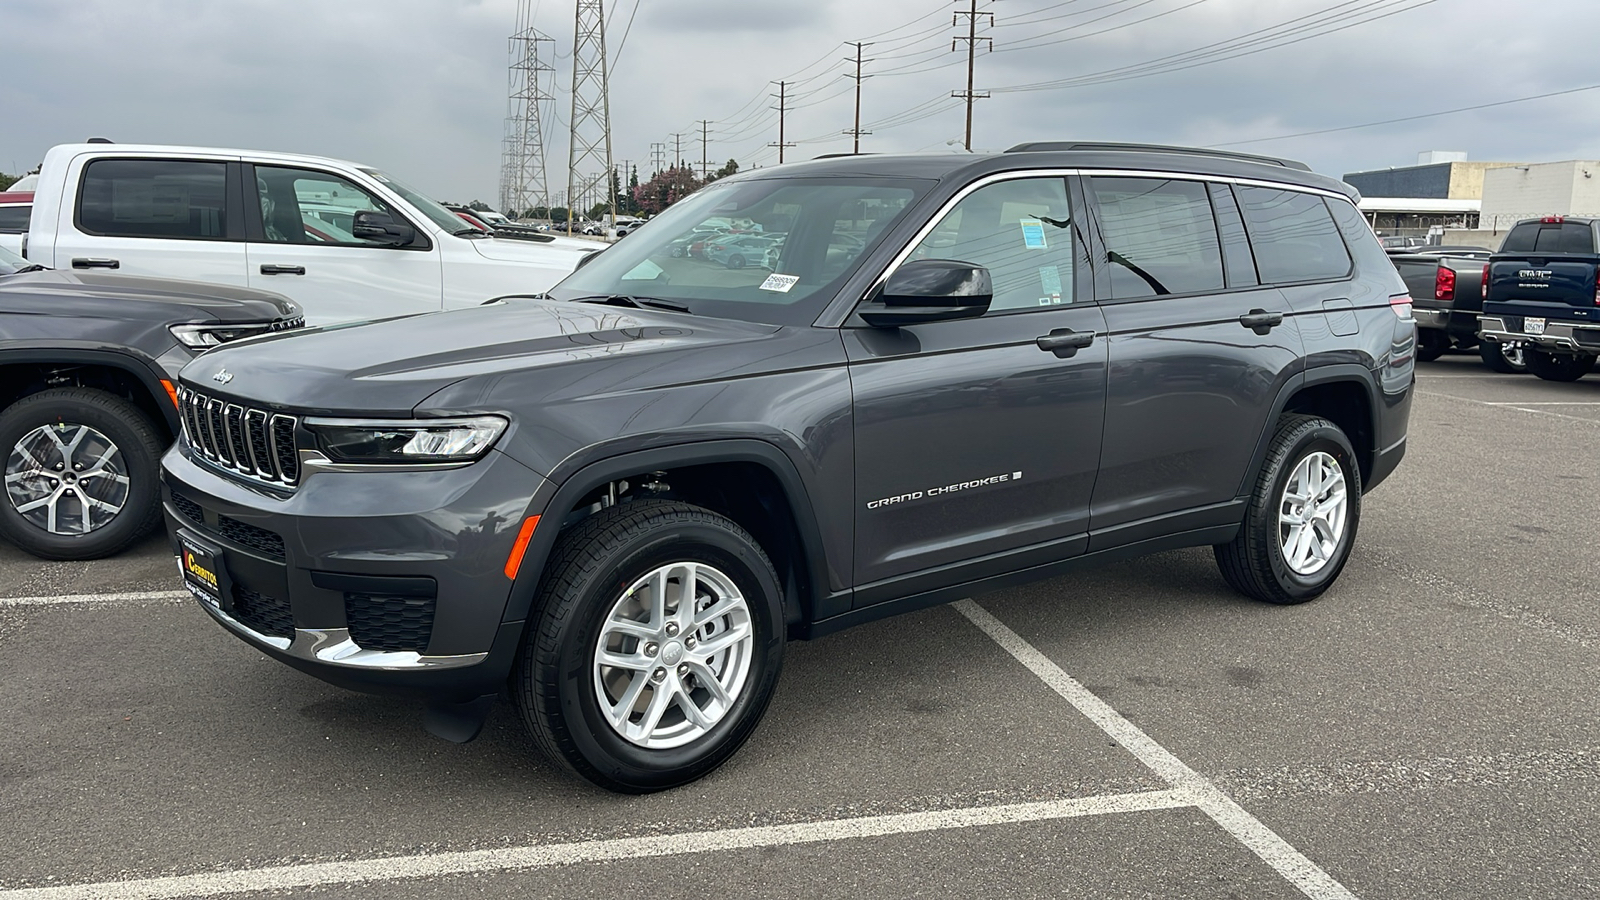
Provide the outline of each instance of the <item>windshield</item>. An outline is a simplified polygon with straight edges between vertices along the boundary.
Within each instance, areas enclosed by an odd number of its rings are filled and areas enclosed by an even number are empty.
[[[437,202],[419,193],[402,183],[392,179],[378,170],[363,167],[361,171],[382,183],[406,200],[436,225],[448,232],[453,233],[465,230],[477,230]]]
[[[855,177],[749,179],[709,186],[669,208],[645,228],[599,254],[549,292],[559,300],[620,295],[668,300],[697,314],[777,324],[810,324],[864,256],[872,250],[901,215],[935,183],[927,180]]]
[[[31,265],[29,261],[3,247],[0,247],[0,275],[9,275]]]

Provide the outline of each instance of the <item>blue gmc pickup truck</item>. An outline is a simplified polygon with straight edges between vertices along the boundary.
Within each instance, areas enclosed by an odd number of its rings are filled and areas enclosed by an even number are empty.
[[[1575,381],[1592,370],[1600,353],[1600,287],[1596,287],[1600,261],[1597,219],[1553,216],[1517,222],[1483,271],[1484,301],[1480,332],[1481,340],[1503,342],[1524,341],[1526,368],[1541,378],[1554,381]]]

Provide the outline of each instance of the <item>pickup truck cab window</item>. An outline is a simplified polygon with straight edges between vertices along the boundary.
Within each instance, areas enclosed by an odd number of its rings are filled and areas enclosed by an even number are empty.
[[[1527,222],[1516,225],[1507,236],[1500,252],[1595,253],[1595,240],[1592,226],[1585,223],[1571,222],[1559,223]]]
[[[1074,303],[1074,240],[1065,178],[1059,177],[1009,179],[987,185],[962,198],[913,250],[909,259],[953,259],[988,268],[994,289],[989,315]]]
[[[162,159],[105,159],[92,161],[85,169],[78,201],[77,224],[86,233],[100,236],[205,240],[227,240],[226,189],[226,163]]]
[[[1112,301],[1222,290],[1224,286],[1223,266],[1217,226],[1204,182],[1147,178],[1096,177],[1089,180],[1099,207],[1099,221],[1106,248]]]

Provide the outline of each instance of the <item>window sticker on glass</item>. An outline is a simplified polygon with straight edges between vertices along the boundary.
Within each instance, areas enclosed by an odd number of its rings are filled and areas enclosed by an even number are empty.
[[[799,276],[789,275],[771,274],[759,286],[760,290],[788,293],[800,280]]]
[[[1043,224],[1039,219],[1020,219],[1023,234],[1024,246],[1029,249],[1047,249],[1046,239]]]
[[[1039,301],[1040,306],[1062,304],[1063,286],[1059,267],[1051,265],[1037,268],[1040,278],[1042,295]]]

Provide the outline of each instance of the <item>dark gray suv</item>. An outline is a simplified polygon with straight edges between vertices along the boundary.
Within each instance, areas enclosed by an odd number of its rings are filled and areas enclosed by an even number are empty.
[[[1196,150],[1108,144],[1029,144],[995,155],[830,158],[736,175],[687,198],[541,296],[213,350],[182,373],[183,441],[164,458],[166,518],[190,588],[208,615],[255,648],[337,685],[424,698],[430,731],[468,740],[507,686],[534,739],[573,772],[616,791],[652,791],[695,780],[729,757],[756,727],[779,674],[785,643],[1112,558],[1210,544],[1228,584],[1261,601],[1296,604],[1323,593],[1347,562],[1364,494],[1392,472],[1405,450],[1416,334],[1404,285],[1341,183],[1292,162]],[[769,251],[740,269],[672,252],[696,228],[764,234]]]

